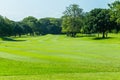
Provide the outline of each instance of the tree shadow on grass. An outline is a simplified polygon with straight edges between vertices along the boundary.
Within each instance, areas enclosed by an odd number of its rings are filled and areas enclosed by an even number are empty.
[[[16,40],[12,38],[8,37],[2,37],[0,38],[4,41],[8,41],[17,42],[27,41],[25,40]]]
[[[77,35],[76,38],[82,37],[80,38],[85,37],[96,37],[96,35],[92,34],[84,34],[80,35]]]
[[[105,38],[99,37],[95,37],[97,38],[93,38],[93,40],[102,40],[113,39],[115,37],[109,37]]]

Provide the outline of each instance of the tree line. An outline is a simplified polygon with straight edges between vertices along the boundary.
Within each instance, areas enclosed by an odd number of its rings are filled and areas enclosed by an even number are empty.
[[[44,18],[38,19],[32,16],[29,16],[20,21],[16,22],[17,21],[13,21],[5,17],[1,16],[0,17],[0,36],[15,36],[28,35],[32,36],[37,35],[55,34],[66,34],[66,35],[71,37],[75,37],[77,33],[89,34],[98,33],[98,37],[102,32],[102,38],[103,38],[107,37],[109,32],[116,33],[118,33],[120,30],[120,1],[118,0],[117,0],[110,4],[108,4],[109,8],[107,9],[100,8],[96,8],[88,12],[83,12],[83,9],[78,6],[80,5],[75,4],[69,5],[71,6],[66,7],[66,9],[63,13],[63,16],[60,18]]]
[[[15,36],[28,35],[35,36],[33,35],[38,35],[53,34],[61,34],[61,29],[62,31],[61,24],[61,19],[57,18],[43,18],[38,20],[38,19],[32,16],[27,17],[22,20],[23,21],[16,22],[8,19],[8,18],[1,16],[0,17],[0,36]]]

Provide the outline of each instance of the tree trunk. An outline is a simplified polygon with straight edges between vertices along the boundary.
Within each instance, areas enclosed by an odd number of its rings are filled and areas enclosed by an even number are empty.
[[[21,34],[19,34],[19,37],[21,37]]]
[[[70,37],[75,37],[76,35],[76,33],[74,32],[70,33],[73,35]]]
[[[70,33],[68,32],[66,34],[69,38]]]
[[[105,32],[103,32],[103,34],[102,38],[105,38]]]

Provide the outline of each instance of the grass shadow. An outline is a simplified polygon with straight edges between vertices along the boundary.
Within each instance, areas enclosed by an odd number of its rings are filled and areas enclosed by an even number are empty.
[[[8,37],[2,37],[0,38],[4,41],[9,41],[18,42],[27,41],[25,40],[16,40],[12,38]]]

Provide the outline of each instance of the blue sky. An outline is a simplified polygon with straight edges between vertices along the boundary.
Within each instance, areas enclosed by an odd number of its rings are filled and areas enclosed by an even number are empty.
[[[0,15],[8,17],[10,19],[17,21],[21,20],[25,17],[29,16],[33,16],[37,18],[52,17],[57,17],[57,18],[61,17],[63,12],[68,5],[69,7],[69,5],[74,3],[80,5],[80,7],[84,9],[85,12],[87,12],[91,10],[91,9],[98,8],[107,8],[107,4],[116,1],[114,0],[0,0]]]

